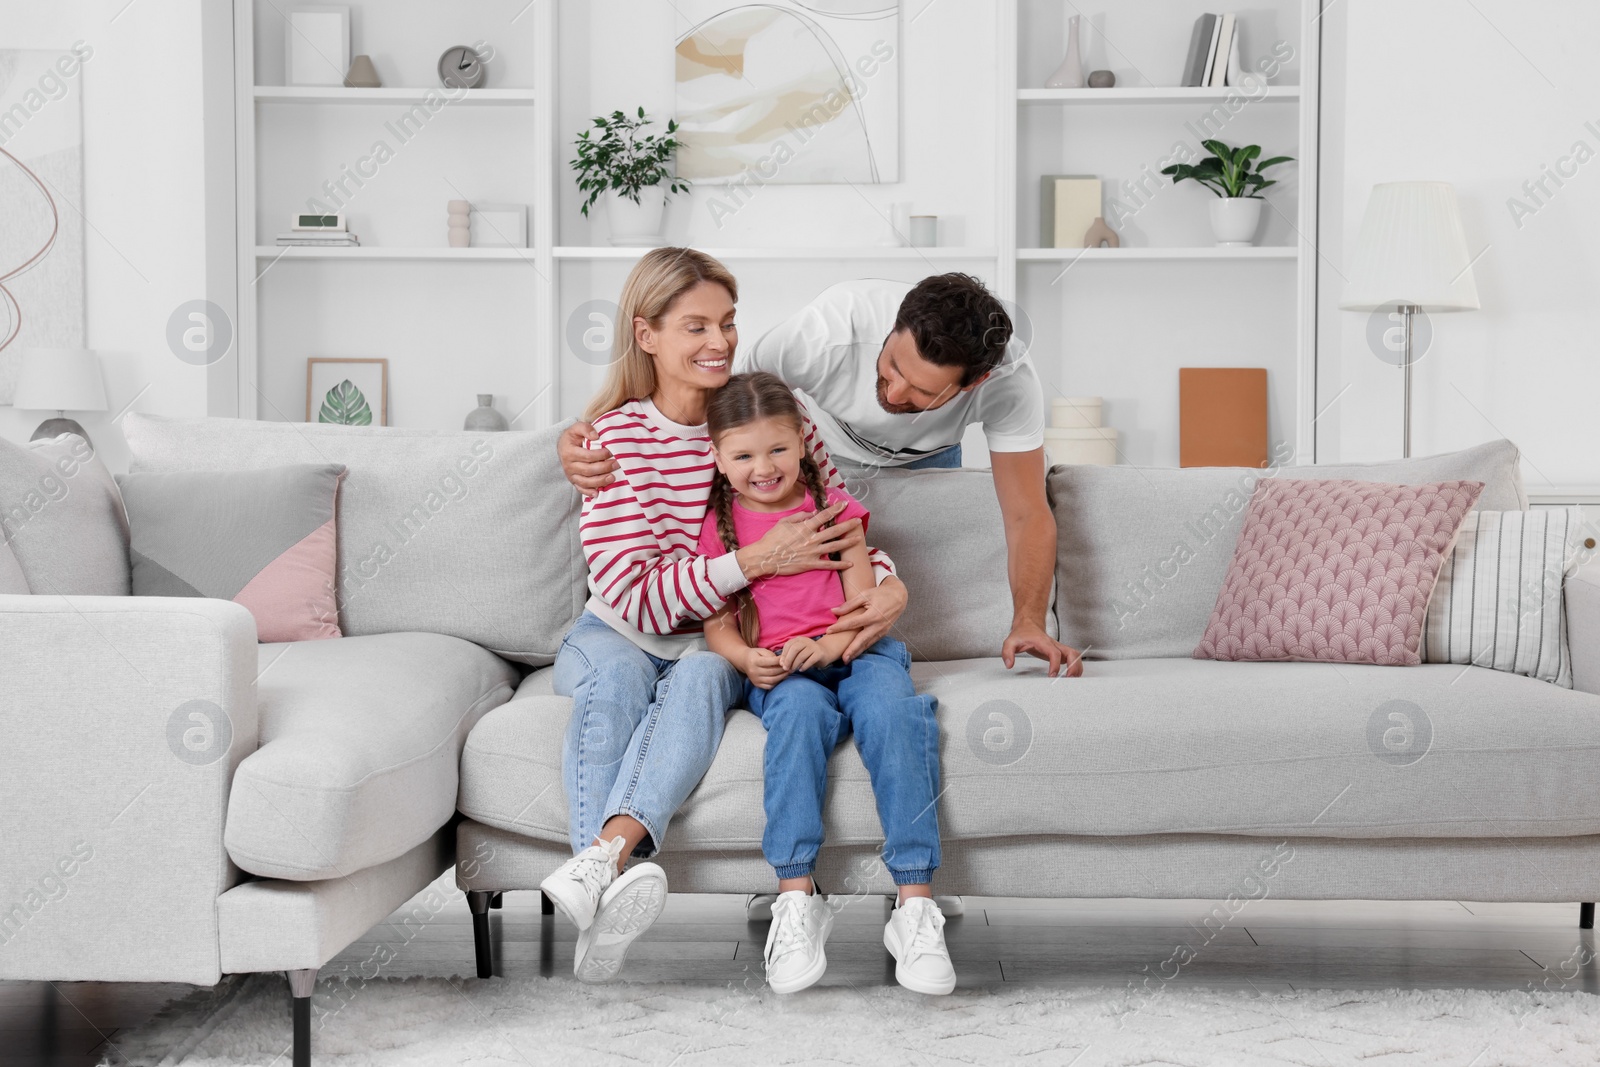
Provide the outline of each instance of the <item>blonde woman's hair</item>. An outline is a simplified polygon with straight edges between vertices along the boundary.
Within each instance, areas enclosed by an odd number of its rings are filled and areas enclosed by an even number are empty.
[[[634,318],[643,318],[654,328],[659,328],[665,315],[682,295],[704,281],[722,285],[736,304],[739,295],[734,275],[717,259],[692,248],[664,247],[651,250],[640,259],[627,278],[621,294],[614,335],[613,359],[603,387],[591,400],[584,414],[586,422],[617,408],[629,400],[648,398],[656,387],[653,357],[638,346],[633,325]]]

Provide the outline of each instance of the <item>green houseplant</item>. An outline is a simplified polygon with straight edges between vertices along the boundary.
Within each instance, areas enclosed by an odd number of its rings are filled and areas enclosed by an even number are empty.
[[[593,205],[608,193],[606,206],[613,244],[637,245],[658,243],[666,195],[687,191],[690,183],[671,174],[668,164],[681,143],[675,136],[679,126],[669,118],[663,133],[644,132],[653,124],[641,106],[633,117],[618,109],[609,116],[594,117],[591,127],[581,132],[574,142],[578,154],[569,164],[578,173],[577,188],[587,196],[579,209],[587,218]]]
[[[1292,161],[1292,156],[1278,156],[1256,162],[1262,152],[1259,145],[1232,147],[1218,140],[1205,140],[1201,144],[1213,154],[1193,164],[1179,163],[1163,168],[1160,172],[1171,177],[1174,184],[1186,180],[1193,180],[1211,190],[1219,198],[1210,204],[1210,217],[1216,244],[1221,247],[1250,246],[1259,223],[1262,200],[1260,192],[1277,182],[1262,173],[1269,168]]]

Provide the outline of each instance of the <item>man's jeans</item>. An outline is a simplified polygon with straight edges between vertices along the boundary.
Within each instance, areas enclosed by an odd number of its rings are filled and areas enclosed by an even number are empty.
[[[897,468],[906,470],[959,468],[963,465],[962,454],[962,444],[958,443],[909,463],[901,465]]]
[[[728,661],[709,651],[692,652],[673,662],[650,655],[587,610],[565,637],[554,666],[554,691],[574,698],[563,754],[563,782],[568,800],[571,843],[575,854],[594,842],[606,820],[618,814],[636,818],[650,834],[634,853],[648,857],[660,850],[669,820],[708,771],[720,743],[728,713],[741,691],[742,677]]]
[[[745,701],[767,729],[764,761],[766,826],[762,844],[764,855],[781,879],[811,875],[823,840],[823,808],[829,755],[852,731],[871,780],[885,841],[883,859],[897,885],[928,883],[941,860],[936,804],[940,778],[939,735],[934,696],[916,694],[909,675],[910,656],[902,642],[884,637],[849,665],[839,663],[790,675],[768,691],[745,682]]]

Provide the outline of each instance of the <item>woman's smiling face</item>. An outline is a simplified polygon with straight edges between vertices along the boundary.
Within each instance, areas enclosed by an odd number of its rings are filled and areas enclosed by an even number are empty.
[[[658,387],[712,390],[728,382],[738,338],[733,299],[726,288],[715,282],[703,281],[682,294],[665,312],[658,329],[642,318],[636,318],[633,323],[639,346],[654,358]]]

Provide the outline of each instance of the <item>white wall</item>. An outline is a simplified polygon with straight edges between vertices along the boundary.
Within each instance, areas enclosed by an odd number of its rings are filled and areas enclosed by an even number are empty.
[[[1504,435],[1522,447],[1528,489],[1600,484],[1600,454],[1592,445],[1600,372],[1595,336],[1600,329],[1600,301],[1596,300],[1596,240],[1600,235],[1600,157],[1590,160],[1538,207],[1521,188],[1582,143],[1600,155],[1600,69],[1593,51],[1600,34],[1600,6],[1568,0],[1488,0],[1446,5],[1434,0],[1342,0],[1326,14],[1319,322],[1319,405],[1344,392],[1318,423],[1318,460],[1372,460],[1400,454],[1400,371],[1375,359],[1365,340],[1366,315],[1336,310],[1346,261],[1372,184],[1393,180],[1445,180],[1456,186],[1474,266],[1482,311],[1434,316],[1435,346],[1416,368],[1413,454],[1443,451]],[[1516,221],[1507,205],[1513,196],[1538,210]]]
[[[126,468],[126,450],[119,431],[110,421],[123,409],[170,414],[203,414],[207,408],[207,370],[176,359],[166,343],[167,320],[178,304],[207,296],[204,212],[205,174],[202,128],[201,0],[149,0],[43,4],[35,0],[0,0],[2,47],[64,51],[80,39],[94,49],[65,98],[82,106],[84,147],[83,203],[61,208],[84,219],[88,346],[101,353],[111,412],[77,416],[114,469]],[[24,442],[46,413],[0,408],[0,436]],[[43,110],[33,121],[50,121]]]

